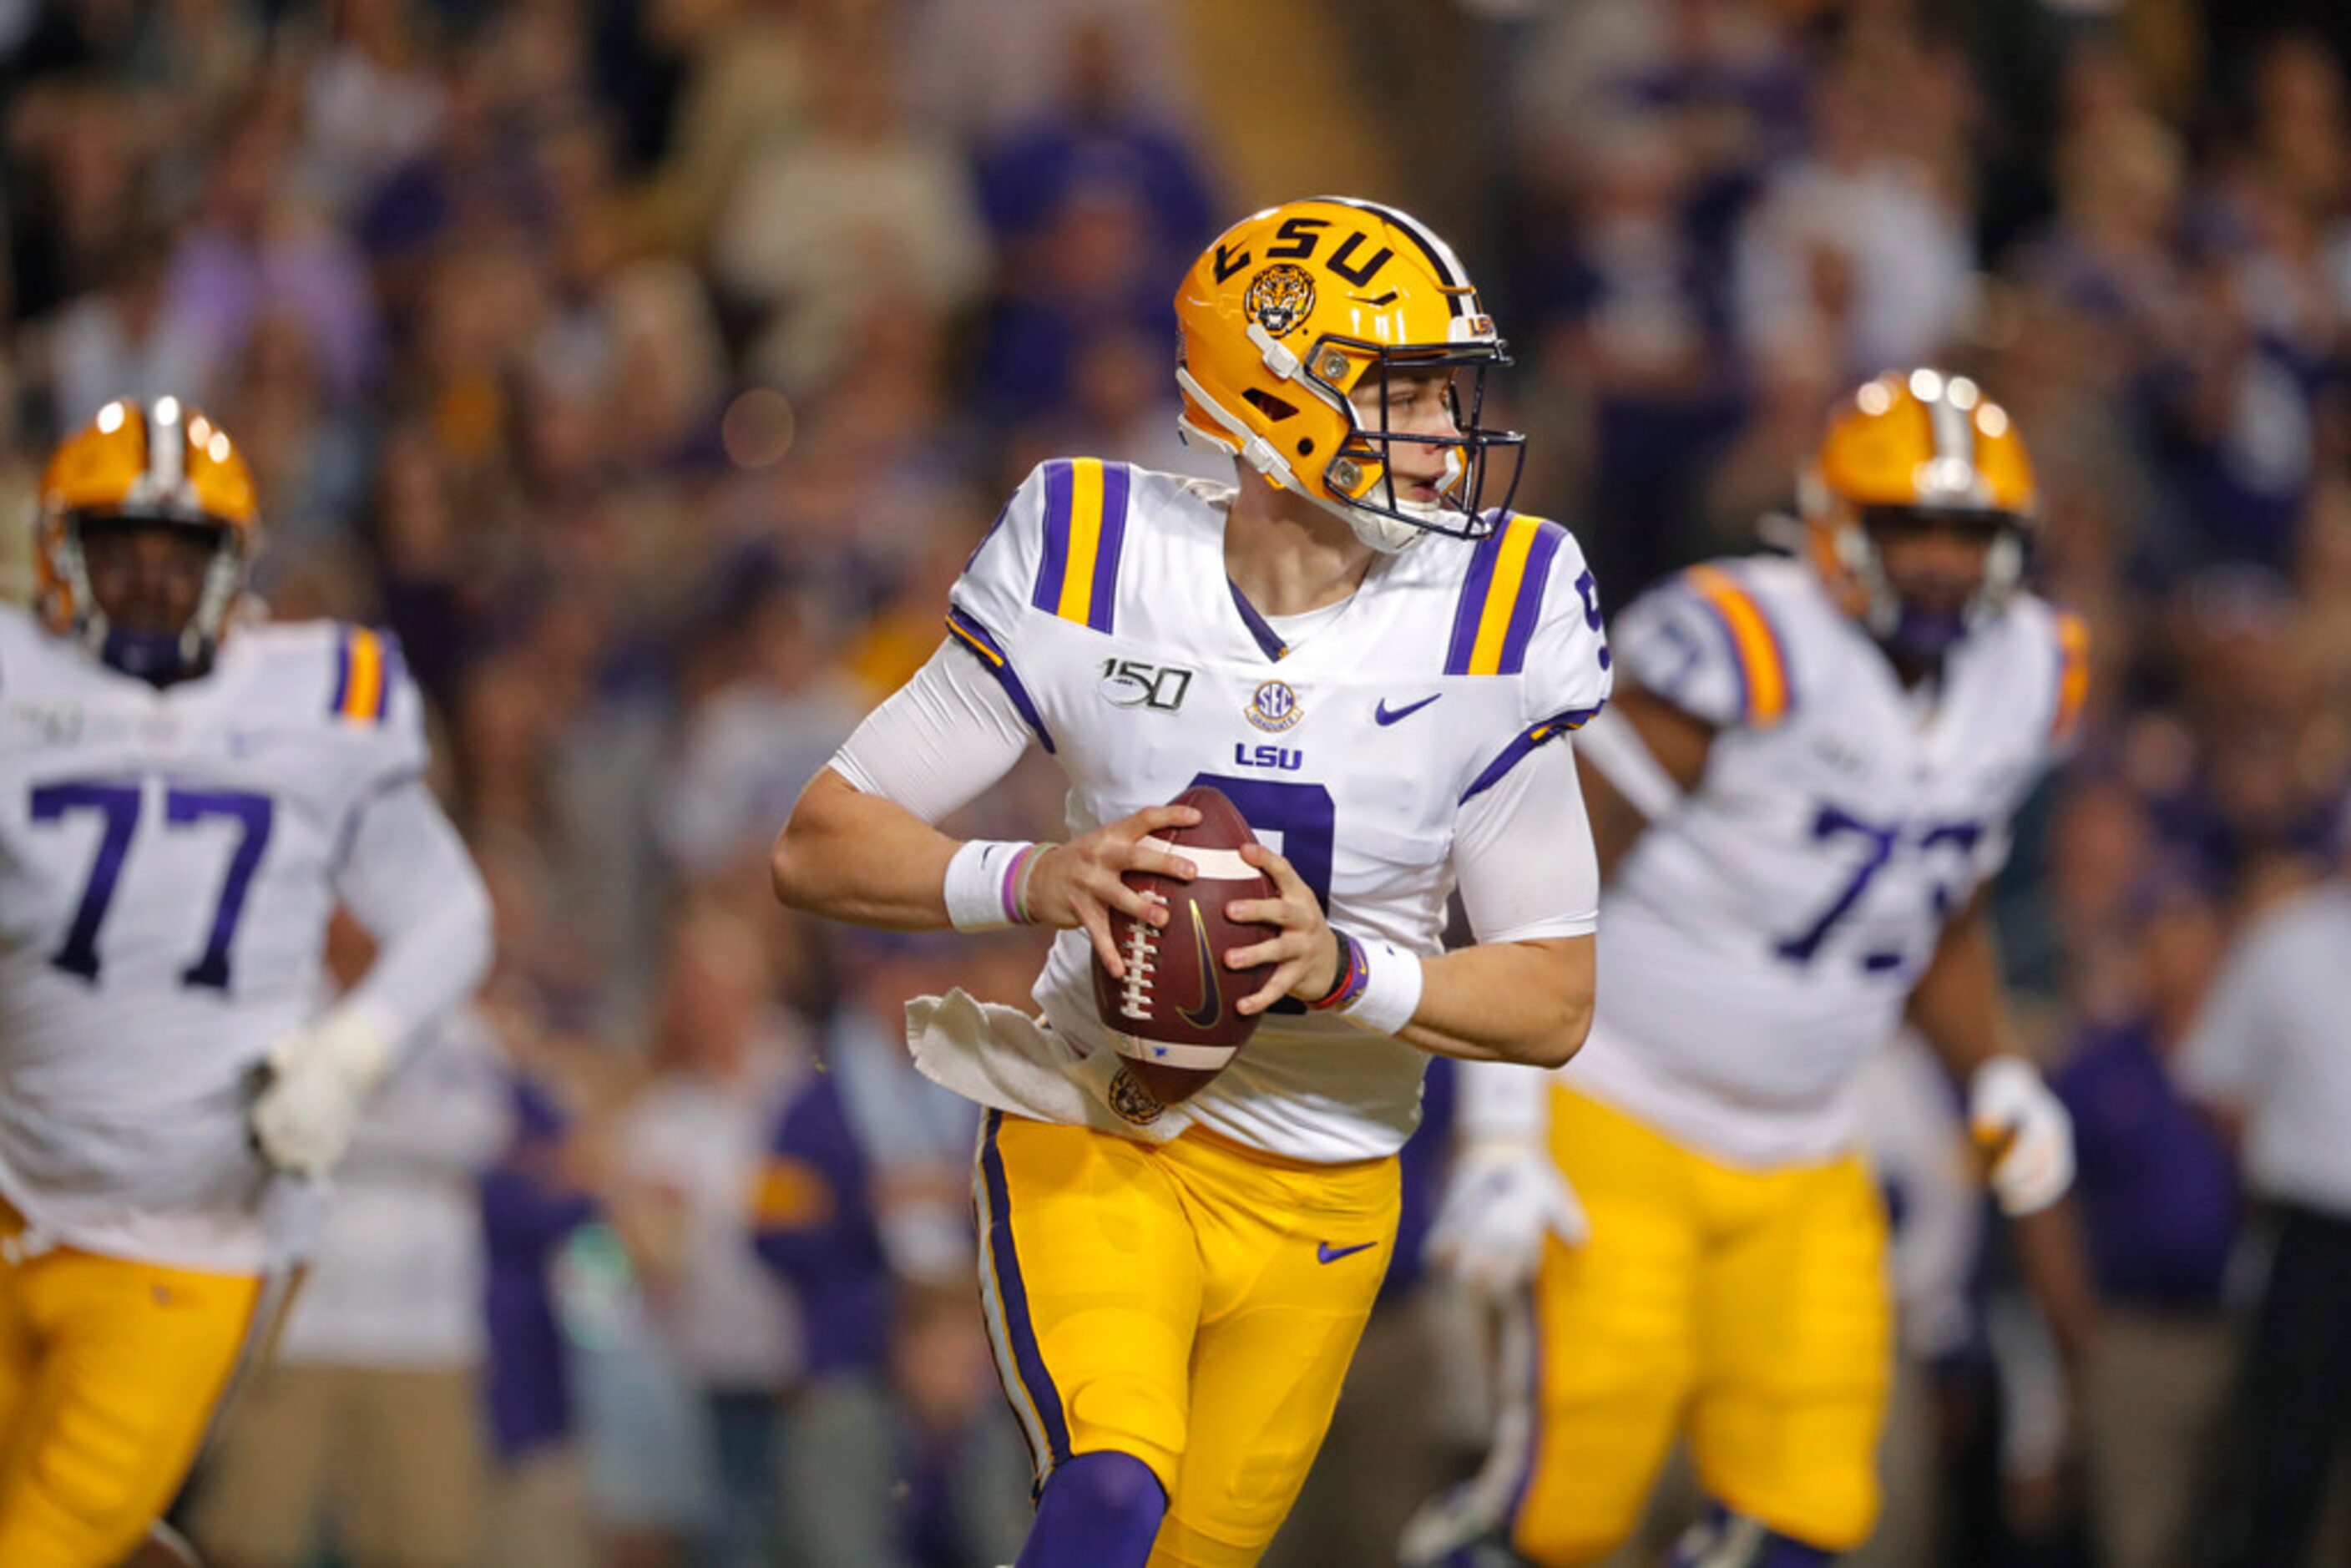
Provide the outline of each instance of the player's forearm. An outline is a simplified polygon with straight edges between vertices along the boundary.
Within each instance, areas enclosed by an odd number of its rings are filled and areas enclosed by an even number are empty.
[[[1980,900],[1952,919],[1942,933],[1935,953],[1909,996],[1906,1013],[1956,1078],[1964,1082],[1989,1059],[2014,1050],[2012,1031],[2005,1005],[2004,987],[1991,921]]]
[[[944,929],[951,925],[944,892],[946,869],[960,843],[885,797],[862,793],[831,768],[820,770],[802,793],[771,852],[771,881],[777,898],[785,905],[847,923],[898,930]]]
[[[1479,945],[1423,961],[1423,995],[1412,1020],[1397,1036],[1423,1051],[1470,1061],[1499,1061],[1549,1068],[1563,1065],[1583,1044],[1592,1022],[1594,990],[1593,938],[1583,936]]]
[[[2088,1269],[2086,1247],[2075,1206],[2069,1197],[2033,1213],[2011,1217],[2010,1224],[2020,1272],[2067,1367],[2079,1372],[2096,1336],[2100,1312],[2096,1291]]]
[[[372,1019],[397,1046],[470,999],[487,970],[495,944],[489,895],[458,833],[421,782],[413,782],[374,802],[361,816],[339,886],[347,904],[378,946],[373,962],[341,1006]]]

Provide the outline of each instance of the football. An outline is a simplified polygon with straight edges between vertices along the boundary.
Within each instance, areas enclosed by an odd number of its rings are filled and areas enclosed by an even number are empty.
[[[1114,1033],[1130,1078],[1161,1105],[1176,1103],[1211,1082],[1252,1034],[1259,1017],[1239,1014],[1235,1005],[1264,986],[1272,966],[1231,970],[1222,960],[1228,951],[1262,940],[1278,928],[1230,921],[1224,911],[1232,900],[1275,896],[1272,879],[1241,859],[1240,847],[1256,841],[1247,822],[1227,795],[1212,787],[1196,785],[1170,803],[1197,809],[1202,820],[1192,827],[1165,831],[1156,841],[1191,859],[1198,873],[1190,882],[1134,872],[1125,873],[1128,885],[1165,901],[1172,918],[1162,927],[1113,911],[1109,928],[1126,967],[1124,978],[1113,977],[1096,956],[1092,979],[1099,1017]]]

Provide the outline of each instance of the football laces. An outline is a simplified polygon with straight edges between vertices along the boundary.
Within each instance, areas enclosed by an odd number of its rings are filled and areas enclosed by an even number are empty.
[[[1156,931],[1146,919],[1134,919],[1121,954],[1125,972],[1121,987],[1121,1015],[1131,1019],[1146,1021],[1151,1018],[1150,1002],[1158,945]],[[1149,895],[1155,903],[1165,903],[1165,897],[1155,893]]]

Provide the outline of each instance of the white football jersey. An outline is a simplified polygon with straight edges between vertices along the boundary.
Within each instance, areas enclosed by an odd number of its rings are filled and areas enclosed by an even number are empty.
[[[1555,523],[1511,514],[1480,542],[1433,535],[1402,553],[1376,558],[1359,591],[1291,648],[1238,592],[1225,572],[1224,526],[1231,488],[1086,458],[1044,464],[1018,491],[951,593],[950,629],[994,674],[1070,779],[1066,826],[1072,836],[1170,800],[1196,783],[1219,788],[1320,897],[1332,923],[1426,956],[1442,950],[1456,814],[1543,742],[1582,725],[1604,703],[1611,683],[1597,594],[1575,541]],[[1416,1124],[1424,1052],[1286,1001],[1268,1015],[1230,1067],[1184,1107],[1193,1121],[1249,1147],[1320,1163],[1374,1157],[1397,1149]],[[1034,993],[1052,1030],[1090,1052],[1113,1039],[1095,1012],[1088,937],[1061,932]]]
[[[2068,737],[2084,696],[2085,644],[2078,622],[2026,595],[1959,643],[1932,687],[1906,691],[1886,657],[1802,563],[1758,556],[1694,568],[1642,597],[1612,627],[1628,678],[1717,729],[1702,780],[1640,838],[1603,894],[1595,1029],[1566,1077],[1680,1136],[1729,1157],[1758,1161],[1813,1157],[1849,1145],[1855,1134],[1845,1092],[1865,1058],[1894,1039],[1908,993],[1932,954],[1944,922],[2004,860],[2011,818]]]
[[[322,947],[350,833],[370,799],[419,777],[427,758],[419,697],[389,638],[324,622],[238,627],[207,676],[160,690],[109,669],[8,606],[0,606],[0,1191],[40,1228],[89,1249],[208,1269],[256,1269],[270,1260],[259,1211],[266,1169],[248,1144],[246,1119],[256,1071],[270,1045],[310,1019],[323,999]]]

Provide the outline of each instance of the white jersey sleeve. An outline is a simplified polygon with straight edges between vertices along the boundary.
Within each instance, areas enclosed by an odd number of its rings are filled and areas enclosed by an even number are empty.
[[[1627,680],[1718,729],[1744,725],[1767,726],[1783,716],[1788,707],[1787,664],[1768,612],[1742,582],[1740,563],[1725,562],[1693,567],[1646,592],[1615,621],[1616,646]]]
[[[373,704],[373,725],[353,724],[354,732],[371,737],[372,755],[365,765],[368,774],[360,788],[377,793],[402,782],[423,778],[431,760],[423,693],[408,671],[400,642],[392,632],[344,628],[337,640],[335,707],[353,721],[367,716],[368,705]],[[371,679],[376,689],[371,697],[366,689]],[[365,666],[371,661],[376,668],[371,677]]]
[[[1525,764],[1465,806],[1457,823],[1454,861],[1463,908],[1477,943],[1484,944],[1590,935],[1596,927],[1600,888],[1597,861],[1570,747],[1558,745],[1541,747]]]
[[[1495,786],[1535,749],[1581,728],[1602,710],[1613,688],[1613,662],[1594,580],[1572,534],[1550,520],[1515,516],[1478,552],[1458,611],[1446,668],[1447,674],[1518,675],[1520,729],[1487,761],[1463,796],[1464,806]]]
[[[1596,580],[1573,537],[1559,525],[1546,521],[1541,526],[1557,556],[1548,574],[1541,601],[1531,608],[1536,618],[1526,657],[1524,689],[1529,727],[1545,727],[1547,738],[1582,727],[1602,709],[1613,688],[1614,655],[1609,645]]]
[[[1596,924],[1597,866],[1573,756],[1563,739],[1599,714],[1613,688],[1613,662],[1594,579],[1572,535],[1554,522],[1516,517],[1505,523],[1482,596],[1475,567],[1458,614],[1451,665],[1458,674],[1501,673],[1520,660],[1520,729],[1489,759],[1466,790],[1455,826],[1453,865],[1473,933],[1480,943],[1589,934]],[[1515,573],[1535,588],[1523,591],[1505,580]]]
[[[493,923],[487,894],[464,843],[420,778],[392,781],[359,808],[335,881],[337,893],[378,945],[375,959],[347,1001],[376,1019],[394,1041],[409,1041],[433,1021],[453,1011],[469,997],[489,967]]]
[[[951,639],[902,687],[867,716],[832,760],[831,766],[860,792],[886,798],[934,825],[973,800],[1009,772],[1025,752],[1033,736],[1004,685],[988,677],[983,658],[958,640]]]
[[[1032,612],[1059,614],[1061,598],[1074,596],[1078,621],[1095,615],[1107,622],[1115,570],[1095,571],[1093,561],[1073,562],[1066,559],[1073,542],[1068,529],[1049,529],[1045,522],[1049,507],[1065,517],[1074,505],[1071,491],[1082,480],[1095,487],[1092,515],[1124,518],[1128,476],[1123,465],[1099,464],[1081,466],[1060,462],[1034,469],[1011,497],[950,591],[946,619],[949,634],[978,660],[1049,753],[1056,742],[1021,672],[1036,654],[1028,632]],[[1121,491],[1109,507],[1102,491],[1114,486]],[[1116,543],[1093,538],[1088,541],[1095,551]],[[1098,593],[1103,601],[1098,608],[1085,596]]]

